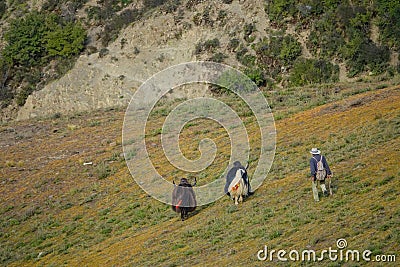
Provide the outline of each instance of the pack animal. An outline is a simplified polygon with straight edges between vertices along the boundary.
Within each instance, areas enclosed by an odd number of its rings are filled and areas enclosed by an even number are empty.
[[[237,205],[243,201],[243,197],[247,196],[248,194],[249,189],[243,178],[244,173],[246,172],[242,169],[238,169],[236,172],[235,178],[233,179],[228,188],[229,196],[230,194],[231,199],[233,199],[235,203],[235,205]]]
[[[174,187],[172,195],[172,207],[173,211],[181,214],[181,220],[183,221],[188,218],[188,213],[194,211],[197,205],[196,199],[194,191],[192,187],[196,185],[197,182],[196,177],[193,184],[190,184],[186,178],[182,178],[177,186],[173,180]]]

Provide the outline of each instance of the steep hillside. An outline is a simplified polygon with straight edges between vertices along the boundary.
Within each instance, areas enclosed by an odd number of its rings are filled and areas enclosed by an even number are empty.
[[[109,1],[70,0],[14,1],[9,0],[0,2],[1,35],[0,48],[0,104],[2,121],[17,119],[21,120],[39,116],[50,116],[56,113],[71,113],[107,107],[124,107],[132,94],[141,83],[160,70],[178,63],[196,60],[205,60],[224,63],[240,69],[262,88],[277,90],[294,86],[350,81],[361,79],[389,80],[399,72],[400,6],[399,1],[328,1],[324,2],[304,0],[245,1],[231,0],[212,1],[192,0],[145,0],[137,1],[127,0]]]
[[[206,206],[199,207],[187,221],[182,222],[170,207],[155,200],[142,191],[130,175],[122,156],[121,133],[124,110],[106,110],[69,116],[59,115],[46,119],[5,124],[0,127],[0,204],[0,261],[2,265],[13,266],[225,266],[231,265],[270,266],[270,262],[260,262],[256,253],[267,245],[269,249],[301,250],[313,249],[319,252],[330,247],[336,250],[336,240],[343,237],[348,241],[348,249],[371,250],[373,256],[380,254],[396,254],[399,258],[400,230],[400,218],[399,201],[400,189],[398,160],[400,156],[400,86],[385,88],[385,83],[369,89],[365,84],[321,88],[320,94],[315,94],[315,87],[270,94],[267,99],[274,106],[277,132],[277,149],[273,166],[264,183],[253,196],[237,207],[226,197]],[[317,203],[313,202],[308,174],[309,148],[318,146],[327,157],[334,173],[333,184],[334,195]],[[186,126],[182,136],[183,151],[189,153],[197,147],[192,134],[206,128],[215,139],[219,150],[227,151],[226,143],[215,133],[224,132],[213,124],[193,124]],[[153,125],[146,134],[161,170],[164,166],[157,153],[159,133],[152,128],[163,116],[162,110],[171,106],[167,103],[156,108]],[[342,266],[367,265],[366,261],[334,263],[325,258],[324,266]],[[250,136],[257,136],[256,125],[250,121],[247,125]],[[216,174],[219,170],[210,168],[199,180]],[[170,171],[171,179],[179,177],[182,173]],[[300,262],[289,262],[285,266],[300,265]],[[317,118],[321,118],[322,126],[316,124]],[[393,262],[383,266],[396,266]]]

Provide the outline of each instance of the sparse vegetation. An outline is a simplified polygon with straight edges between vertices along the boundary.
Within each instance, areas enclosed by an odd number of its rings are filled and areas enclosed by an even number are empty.
[[[243,39],[249,43],[251,43],[255,40],[255,36],[253,35],[257,30],[254,24],[252,23],[248,24],[247,24],[244,26],[243,33],[244,34]]]
[[[285,35],[285,36],[277,34],[269,39],[265,38],[258,42],[255,49],[257,57],[258,66],[263,72],[265,76],[269,76],[278,81],[282,78],[281,77],[283,71],[288,72],[293,65],[295,61],[301,54],[301,47],[299,43],[293,37],[289,35]]]
[[[400,5],[395,1],[378,1],[376,5],[365,2],[337,1],[327,1],[322,4],[317,1],[304,1],[300,0],[282,1],[268,1],[265,7],[266,12],[275,25],[282,27],[284,22],[294,23],[300,19],[302,28],[310,29],[307,46],[317,61],[321,60],[332,61],[338,59],[345,62],[348,70],[348,76],[352,77],[365,73],[380,74],[384,72],[393,72],[389,66],[389,47],[398,51],[398,43],[399,35],[398,26],[399,20],[395,18],[400,10]],[[371,31],[377,31],[372,27],[373,22],[378,27],[381,34],[379,36],[380,40],[379,44],[371,40]],[[277,55],[271,54],[268,62],[275,60]],[[276,79],[277,71],[273,71],[269,75]],[[322,76],[315,80],[325,80]],[[289,62],[293,62],[294,58],[289,58]]]
[[[337,85],[322,85],[271,92],[267,95],[276,113],[287,112],[276,124],[278,135],[277,151],[272,169],[263,185],[238,208],[225,197],[212,204],[200,208],[183,225],[168,206],[148,197],[132,179],[124,162],[118,159],[121,152],[121,145],[110,146],[105,140],[115,140],[119,138],[124,111],[94,112],[86,116],[58,117],[32,122],[19,122],[12,125],[18,131],[32,127],[37,130],[51,128],[56,123],[58,128],[66,128],[70,125],[81,125],[78,130],[52,133],[45,139],[22,139],[3,149],[1,162],[8,162],[0,171],[3,185],[2,204],[0,211],[1,265],[66,264],[102,262],[102,254],[119,256],[109,259],[111,264],[144,265],[179,264],[185,256],[185,262],[195,265],[200,258],[202,264],[208,264],[208,259],[212,256],[213,264],[224,266],[232,262],[232,257],[239,264],[256,264],[255,253],[266,245],[276,248],[311,246],[319,251],[335,244],[338,233],[355,249],[370,249],[377,253],[389,253],[397,251],[399,218],[396,204],[399,184],[396,178],[399,174],[396,161],[399,126],[398,89],[390,86],[384,89],[368,91],[365,86],[341,86],[341,91],[335,89]],[[328,199],[322,197],[317,206],[312,202],[311,189],[307,181],[309,149],[317,143],[329,159],[334,173],[334,195]],[[182,131],[181,150],[190,157],[197,151],[197,136],[215,138],[221,157],[217,159],[217,167],[227,160],[224,155],[230,151],[223,128],[206,119],[199,123],[193,122]],[[149,152],[155,165],[169,176],[180,177],[185,174],[177,172],[158,155],[160,140],[159,123],[179,101],[161,103],[154,113],[148,129]],[[257,148],[257,126],[247,113],[248,107],[223,94],[220,99],[239,111],[251,135],[251,146]],[[310,136],[308,131],[316,131],[315,114],[323,116],[325,130],[317,136]],[[218,173],[220,169],[210,168],[198,176],[199,184]],[[258,153],[256,149],[251,151],[252,162],[249,171],[252,176]],[[0,126],[1,142],[7,141],[7,126]],[[96,159],[97,165],[76,164],[81,158],[84,163]],[[385,155],[386,159],[377,165],[376,155]],[[163,257],[154,257],[154,251],[164,250]],[[20,188],[20,195],[13,194],[15,188]],[[22,160],[20,171],[14,170]],[[47,168],[36,168],[45,162]],[[321,99],[329,104],[320,106]],[[60,143],[60,139],[75,141]],[[374,236],[374,243],[369,242],[370,236]],[[219,257],[221,251],[229,256]],[[55,155],[50,158],[38,155]],[[27,182],[33,187],[22,186]],[[322,226],[316,230],[315,224]],[[33,147],[27,150],[27,144]],[[225,79],[229,82],[229,74]]]
[[[220,45],[219,39],[217,38],[213,38],[215,39],[210,39],[203,42],[200,42],[196,44],[195,52],[196,54],[200,54],[205,51],[212,52],[214,52]]]
[[[238,38],[234,38],[230,40],[228,46],[229,51],[230,51],[234,52],[239,45],[240,44],[240,40]]]
[[[134,10],[129,9],[125,9],[120,13],[119,14],[115,13],[111,18],[107,19],[107,22],[104,28],[102,36],[102,42],[103,46],[107,46],[110,42],[115,40],[117,37],[120,30],[133,22],[138,20],[142,14],[142,11],[134,9]]]
[[[210,56],[210,61],[216,62],[218,63],[222,63],[227,57],[226,55],[220,52],[219,52],[215,54],[211,57]]]
[[[350,69],[348,76],[352,77],[362,72],[367,70],[373,73],[378,74],[382,73],[387,69],[388,65],[389,55],[389,51],[387,47],[380,47],[372,43],[364,43],[361,37],[356,37],[348,43],[344,49],[344,56],[348,65]]]

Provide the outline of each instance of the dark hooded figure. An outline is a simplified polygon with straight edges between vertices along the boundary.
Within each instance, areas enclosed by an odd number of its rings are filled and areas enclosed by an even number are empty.
[[[228,188],[231,183],[235,177],[237,170],[241,169],[244,170],[242,177],[244,181],[245,185],[247,185],[248,189],[248,196],[253,194],[254,192],[251,191],[251,189],[247,172],[247,165],[246,167],[242,166],[242,165],[239,161],[235,161],[233,164],[233,167],[228,171],[226,179],[226,183],[224,189],[225,195],[226,193],[229,197],[230,195],[229,191],[228,193],[229,188]]]
[[[181,217],[182,221],[188,218],[188,212],[191,212],[195,210],[197,205],[195,194],[191,184],[190,184],[186,178],[182,178],[178,186],[176,186],[174,182],[174,188],[172,196],[172,210],[178,213],[181,213]],[[193,185],[193,187],[196,183],[196,178]]]

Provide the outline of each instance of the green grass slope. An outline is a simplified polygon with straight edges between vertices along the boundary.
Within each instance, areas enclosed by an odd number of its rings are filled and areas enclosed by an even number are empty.
[[[299,250],[312,249],[319,252],[330,247],[336,249],[336,239],[346,238],[349,249],[372,250],[372,256],[380,254],[396,254],[399,258],[400,238],[400,170],[398,162],[400,155],[400,87],[362,91],[349,88],[343,90],[340,97],[332,95],[324,104],[294,103],[292,107],[280,110],[277,101],[277,151],[271,171],[263,184],[254,195],[237,207],[226,197],[212,204],[198,208],[187,221],[181,222],[178,215],[173,213],[170,207],[155,200],[142,191],[129,174],[122,155],[121,130],[124,112],[117,110],[1,125],[0,152],[0,264],[10,266],[224,266],[232,265],[267,266],[278,264],[257,260],[257,252],[267,245],[269,249]],[[308,174],[309,149],[317,145],[327,157],[334,173],[333,183],[334,195],[317,203],[313,202]],[[344,266],[367,265],[367,262],[332,262],[325,258],[323,266]],[[194,124],[186,129],[182,136],[187,141],[199,126]],[[257,129],[250,119],[247,125],[250,134],[255,136],[253,144],[257,144]],[[157,131],[150,129],[148,136],[157,148]],[[222,151],[228,150],[218,138],[217,143]],[[220,170],[211,168],[206,175],[214,175]],[[282,266],[300,265],[300,262],[286,262]],[[318,117],[322,121],[322,127],[316,123]],[[321,265],[321,263],[305,263],[304,265]],[[384,266],[397,266],[394,262]],[[190,151],[192,146],[182,148]]]

